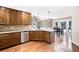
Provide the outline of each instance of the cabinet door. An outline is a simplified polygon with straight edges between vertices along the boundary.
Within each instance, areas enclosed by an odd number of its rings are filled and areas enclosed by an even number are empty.
[[[38,33],[38,31],[34,31],[33,34],[33,40],[39,40]]]
[[[11,9],[3,7],[0,7],[0,22],[1,24],[10,25],[15,25],[16,23],[17,14],[16,10]]]
[[[0,24],[7,24],[7,20],[6,17],[7,19],[6,14],[6,9],[1,7],[0,8]]]
[[[50,32],[45,32],[45,41],[49,43],[50,41]]]
[[[11,33],[10,36],[9,40],[10,38],[9,43],[10,43],[9,46],[15,45],[21,43],[21,33]]]
[[[21,21],[20,18],[21,20],[21,15],[20,11],[16,10],[13,10],[13,25],[20,25]]]
[[[13,15],[12,13],[13,16],[12,21],[13,21],[13,25],[17,25],[17,11],[16,10],[12,10]]]
[[[29,35],[31,41],[32,40],[39,40],[38,37],[38,32],[36,31],[31,31]]]
[[[9,46],[9,40],[8,42],[9,38],[7,34],[1,34],[0,37],[0,49],[1,49],[5,48]]]
[[[30,31],[29,34],[29,40],[33,40],[33,31]]]
[[[9,25],[10,21],[10,13],[8,8],[6,8],[6,25]]]
[[[31,19],[32,21],[31,14],[26,12],[25,12],[21,12],[21,24],[24,25],[31,25],[32,23],[32,22]]]
[[[21,12],[21,23],[22,25],[26,25],[27,23],[27,16],[25,15],[28,15],[24,12]]]
[[[8,25],[13,25],[13,10],[11,9],[9,9],[9,21]]]
[[[21,25],[21,12],[19,11],[18,10],[16,14],[17,18],[16,16],[16,21],[17,23],[15,24],[20,25]]]
[[[32,23],[32,18],[30,13],[28,13],[26,14],[27,20],[27,25],[31,25]]]
[[[40,41],[44,41],[44,32],[43,31],[39,31],[38,34],[38,38]]]
[[[7,8],[7,13],[8,17],[7,15],[8,18],[7,23],[8,21],[8,25],[16,25],[17,23],[17,19],[16,21],[17,17],[17,13],[16,10],[10,9]]]

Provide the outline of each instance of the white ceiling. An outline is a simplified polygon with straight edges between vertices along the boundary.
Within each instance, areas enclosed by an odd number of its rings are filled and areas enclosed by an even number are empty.
[[[55,18],[67,16],[72,16],[73,8],[73,6],[5,6],[7,7],[16,9],[26,11],[32,13],[32,15],[38,16],[38,11],[39,13],[39,15],[40,19],[44,19],[48,18],[48,11],[50,11],[49,16],[49,18]]]

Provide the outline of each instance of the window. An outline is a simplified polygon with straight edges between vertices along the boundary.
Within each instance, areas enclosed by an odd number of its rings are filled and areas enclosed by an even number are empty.
[[[65,29],[66,29],[66,22],[61,22],[61,26]]]
[[[71,23],[73,22],[69,21],[69,29],[71,29]]]

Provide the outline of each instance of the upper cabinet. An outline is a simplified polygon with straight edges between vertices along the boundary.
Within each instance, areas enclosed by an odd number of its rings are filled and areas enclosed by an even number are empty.
[[[29,25],[27,24],[31,25],[32,23],[32,18],[30,13],[22,12],[21,13],[21,24]]]
[[[0,24],[6,24],[7,22],[6,14],[7,16],[6,12],[7,13],[6,9],[5,9],[1,7],[0,8]]]
[[[11,25],[31,25],[32,24],[32,20],[31,13],[26,12],[17,10],[4,7],[0,7],[0,24]]]

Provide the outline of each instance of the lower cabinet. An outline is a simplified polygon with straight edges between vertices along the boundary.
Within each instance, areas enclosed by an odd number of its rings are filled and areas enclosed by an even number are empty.
[[[9,42],[8,41],[9,38],[8,37],[4,37],[1,35],[0,36],[1,36],[3,37],[0,37],[0,49],[2,49],[9,46]]]
[[[31,31],[30,30],[29,35],[30,40],[35,41],[43,41],[48,43],[52,43],[54,40],[55,39],[53,34],[55,34],[53,32],[43,31]]]
[[[39,41],[37,40],[39,40],[38,35],[38,31],[33,31],[33,40]]]
[[[30,30],[29,35],[30,40],[40,41],[44,41],[44,32],[40,31],[31,31]]]
[[[44,41],[44,31],[39,31],[38,34],[38,38],[40,41]]]
[[[0,49],[6,48],[17,44],[21,43],[21,35],[20,37],[21,33],[9,33],[7,34],[0,34]]]
[[[33,35],[34,37],[33,31],[30,31],[29,34],[29,40],[34,40]]]
[[[45,42],[50,42],[50,32],[45,32]]]
[[[53,37],[55,37],[53,32],[45,32],[45,42],[50,43],[52,43],[53,42],[55,38]]]

